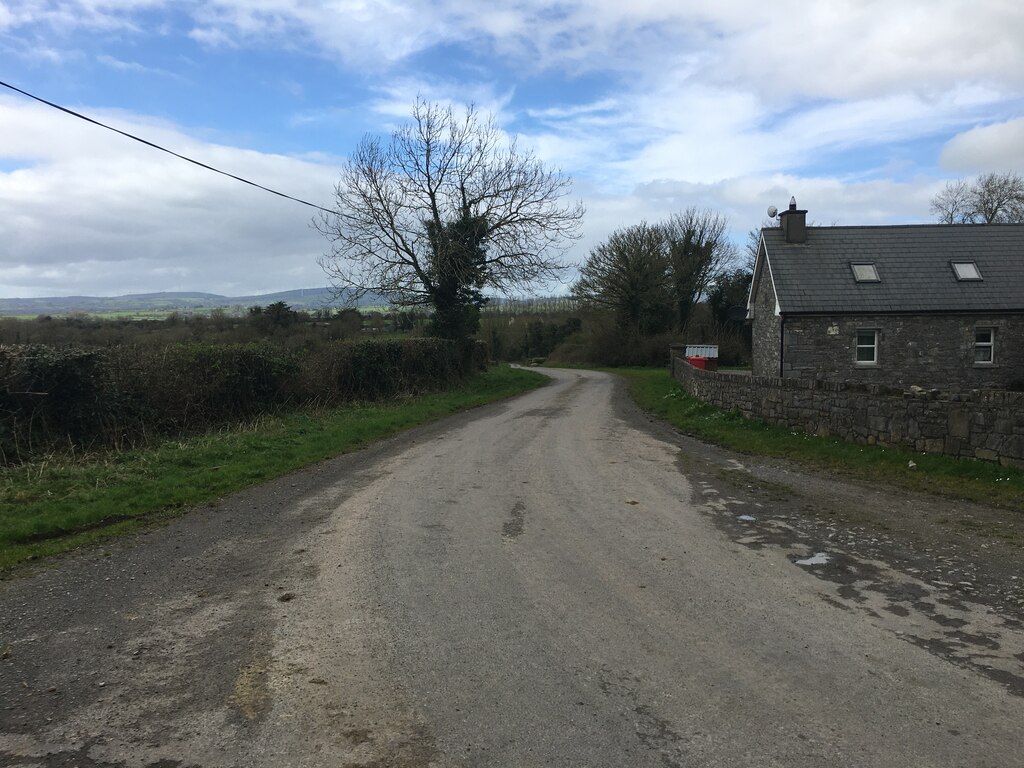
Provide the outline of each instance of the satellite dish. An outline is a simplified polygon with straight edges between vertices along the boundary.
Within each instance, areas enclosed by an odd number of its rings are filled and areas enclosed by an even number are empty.
[[[778,213],[778,209],[774,205],[770,205],[767,210],[767,214],[769,218],[774,219]]]

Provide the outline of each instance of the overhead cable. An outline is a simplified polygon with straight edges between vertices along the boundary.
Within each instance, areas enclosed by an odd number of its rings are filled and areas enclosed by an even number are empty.
[[[121,135],[157,150],[161,151],[205,169],[273,194],[330,214],[334,211],[304,200],[270,188],[247,179],[211,166],[202,162],[178,153],[128,132],[116,128],[75,111],[27,92],[1,80],[0,85],[50,107]]]

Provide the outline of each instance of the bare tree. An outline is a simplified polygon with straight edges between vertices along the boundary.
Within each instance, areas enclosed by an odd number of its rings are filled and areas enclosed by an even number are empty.
[[[728,218],[711,210],[692,207],[680,213],[674,214],[664,226],[667,234],[671,269],[671,292],[675,325],[678,330],[685,329],[694,305],[704,296],[717,277],[735,261],[735,250],[728,238]]]
[[[451,338],[462,338],[476,332],[486,289],[506,294],[561,277],[565,268],[560,260],[570,242],[577,238],[584,210],[581,203],[566,202],[572,179],[548,168],[530,152],[519,149],[514,139],[506,140],[492,117],[481,117],[471,105],[458,115],[450,108],[418,99],[412,110],[411,121],[393,132],[386,144],[376,137],[365,137],[344,167],[335,191],[335,212],[321,215],[315,225],[331,242],[331,251],[319,261],[338,288],[347,288],[357,296],[377,292],[399,305],[430,305],[434,310],[434,333]]]
[[[984,174],[971,183],[961,179],[947,183],[943,190],[931,200],[930,211],[940,223],[948,224],[993,223],[1024,223],[1024,178],[1014,172]]]
[[[609,310],[615,318],[617,326],[635,336],[647,336],[668,330],[672,322],[670,283],[671,273],[667,233],[664,227],[642,223],[617,230],[604,242],[594,248],[580,269],[580,279],[572,286],[572,294],[583,306]]]
[[[972,197],[973,207],[982,221],[987,224],[996,223],[1024,223],[1024,178],[1015,173],[1008,172],[1003,174],[991,173],[980,176],[972,188]]]
[[[971,211],[970,194],[970,186],[963,178],[947,183],[942,191],[932,198],[929,211],[942,224],[960,224],[971,223],[973,215]]]

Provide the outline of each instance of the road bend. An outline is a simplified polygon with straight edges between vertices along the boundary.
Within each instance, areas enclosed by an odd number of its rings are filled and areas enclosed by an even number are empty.
[[[914,622],[853,610],[825,592],[820,578],[779,548],[743,546],[712,522],[715,514],[755,511],[748,499],[688,476],[685,452],[668,431],[649,424],[624,398],[621,381],[604,373],[548,369],[551,384],[517,399],[452,418],[194,511],[165,527],[80,552],[0,585],[0,765],[25,767],[411,766],[759,766],[1024,766],[1024,698],[997,678],[951,662],[914,639]]]

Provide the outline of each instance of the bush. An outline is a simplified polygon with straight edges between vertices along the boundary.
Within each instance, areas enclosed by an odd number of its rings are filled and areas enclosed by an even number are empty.
[[[638,336],[618,327],[611,315],[594,314],[586,318],[581,331],[575,333],[554,349],[548,358],[551,362],[564,364],[585,363],[611,367],[626,366],[654,366],[667,365],[669,344],[677,340],[677,336],[669,333],[646,336]]]
[[[105,415],[97,353],[83,350],[60,350],[41,345],[9,346],[0,346],[0,378],[3,382],[0,398],[0,450],[5,461],[24,458],[38,448],[53,442],[54,436],[73,444],[86,444],[101,428]]]

